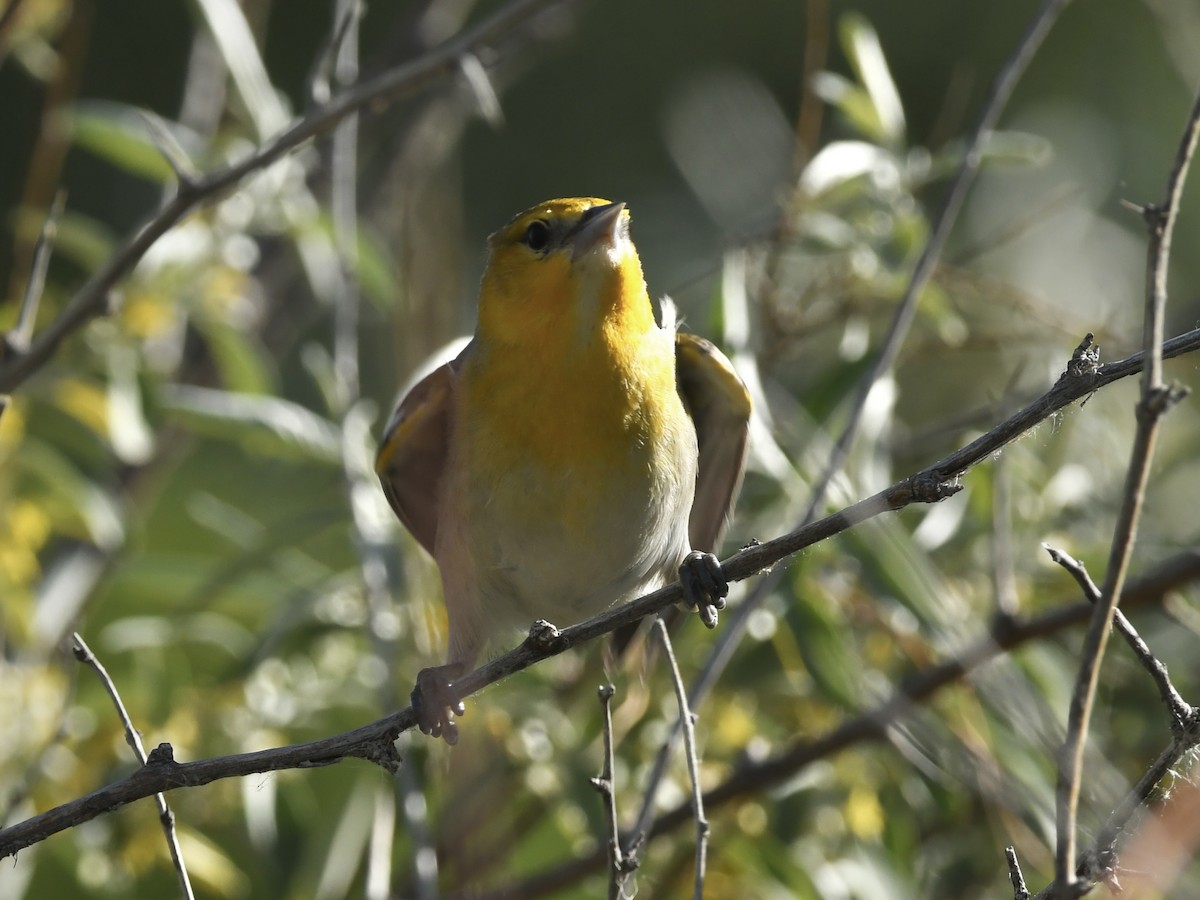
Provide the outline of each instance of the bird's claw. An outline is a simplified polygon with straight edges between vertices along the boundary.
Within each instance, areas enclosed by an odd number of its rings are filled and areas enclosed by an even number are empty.
[[[410,698],[418,727],[423,733],[436,738],[441,737],[451,746],[458,742],[459,733],[455,718],[466,713],[463,701],[455,695],[451,679],[462,674],[462,666],[457,663],[423,669],[419,672]]]
[[[680,567],[680,579],[684,594],[684,602],[690,607],[696,610],[705,626],[711,629],[716,627],[718,619],[718,611],[725,608],[729,586],[717,557],[711,553],[699,551],[691,551],[684,559]]]

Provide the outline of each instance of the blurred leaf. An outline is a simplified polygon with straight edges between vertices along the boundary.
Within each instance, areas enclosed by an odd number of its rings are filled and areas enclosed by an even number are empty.
[[[206,339],[220,373],[221,381],[230,391],[246,394],[267,395],[273,393],[274,379],[270,370],[269,358],[254,334],[243,330],[227,322],[198,317],[193,321]]]
[[[837,141],[824,146],[809,162],[800,176],[800,187],[808,196],[818,196],[835,189],[854,179],[872,175],[883,170],[897,171],[895,156],[885,149],[864,141]],[[851,225],[839,219],[839,223],[849,230]]]
[[[225,848],[211,840],[205,834],[182,825],[179,829],[180,850],[187,866],[189,874],[196,882],[214,896],[230,898],[244,897],[250,894],[249,880],[229,856]]]
[[[886,62],[878,36],[873,27],[861,14],[847,13],[839,19],[838,27],[840,42],[865,92],[866,107],[862,109],[856,99],[855,106],[856,120],[865,133],[881,144],[893,148],[902,147],[905,135],[905,118],[899,95]]]
[[[289,119],[289,115],[269,78],[251,28],[242,9],[235,0],[198,0],[198,5],[227,67],[239,96],[253,121],[257,136],[261,141],[282,129]]]
[[[352,275],[361,294],[383,313],[393,311],[401,289],[392,260],[393,255],[368,223],[363,222],[357,230],[357,258],[352,262],[356,266]],[[329,255],[335,245],[332,221],[328,214],[322,214],[309,226],[302,228],[296,236],[299,246],[308,246],[315,260],[321,260],[324,266],[338,265],[336,257]]]
[[[337,465],[341,460],[339,432],[334,424],[296,403],[272,396],[245,394],[188,386],[166,387],[161,399],[163,408],[177,415],[184,423],[197,432],[233,441],[254,452],[286,458],[300,458]]]
[[[981,151],[982,165],[1023,167],[1047,165],[1054,157],[1053,145],[1041,136],[1025,132],[1013,131],[998,131],[992,133],[985,142]],[[961,163],[965,145],[960,139],[948,143],[933,156],[924,180],[935,181],[951,177]]]
[[[165,185],[174,179],[174,172],[150,136],[149,128],[135,108],[107,101],[81,101],[72,107],[68,115],[68,122],[75,143],[128,172]]]
[[[847,639],[848,634],[845,620],[830,601],[816,593],[805,591],[789,609],[789,621],[794,624],[795,637],[809,673],[827,694],[845,708],[856,709],[862,702],[861,664],[853,647]]]
[[[25,441],[18,460],[23,473],[32,477],[45,493],[42,502],[47,506],[60,529],[73,520],[83,525],[84,536],[103,549],[112,549],[120,545],[124,539],[123,513],[116,501],[96,484],[88,479],[56,448],[33,437]]]
[[[860,134],[879,143],[884,143],[881,139],[882,127],[871,97],[866,90],[840,75],[830,72],[820,72],[813,78],[813,86],[816,93],[821,99],[838,110],[845,118],[848,125]]]
[[[364,227],[358,230],[358,268],[357,273],[360,287],[364,295],[380,310],[386,312],[394,308],[400,289],[396,279],[396,274],[391,263],[392,255],[373,230]]]
[[[154,450],[154,436],[144,415],[141,388],[137,378],[137,355],[134,349],[114,341],[109,349],[108,356],[110,378],[108,383],[107,402],[108,436],[112,447],[118,458],[126,464],[137,465],[148,461]]]
[[[56,257],[68,259],[85,271],[89,272],[99,267],[109,258],[115,246],[113,235],[98,221],[67,209],[58,221],[54,251]],[[43,217],[40,212],[22,211],[20,219],[22,229],[28,234],[36,234],[41,227]]]

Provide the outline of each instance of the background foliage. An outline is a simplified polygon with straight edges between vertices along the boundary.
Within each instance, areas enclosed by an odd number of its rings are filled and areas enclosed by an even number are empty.
[[[721,341],[754,384],[762,412],[730,547],[794,525],[929,228],[929,218],[990,80],[1032,13],[1032,3],[924,2],[704,4],[618,0],[558,13],[494,61],[503,119],[488,118],[458,80],[361,119],[358,175],[361,405],[339,397],[331,347],[339,274],[331,216],[328,140],[279,162],[167,234],[121,286],[112,315],[92,324],[16,394],[0,420],[0,810],[11,823],[121,777],[135,767],[105,693],[65,648],[77,628],[108,667],[148,745],[170,740],[180,760],[318,738],[371,720],[401,704],[416,672],[443,652],[437,573],[360,479],[396,387],[432,351],[469,328],[485,233],[543,197],[594,194],[628,201],[652,294],[672,293],[694,330]],[[869,494],[970,439],[1053,381],[1084,332],[1095,332],[1108,360],[1140,348],[1144,239],[1141,221],[1118,202],[1158,200],[1200,66],[1200,12],[1185,0],[1093,0],[1068,8],[1022,83],[895,372],[873,395],[865,427],[830,505]],[[698,722],[706,784],[800,736],[818,736],[980,634],[997,609],[1052,610],[1078,593],[1039,548],[1049,540],[1102,573],[1133,426],[1133,382],[1102,391],[970,473],[952,501],[868,523],[791,561]],[[26,0],[0,34],[1,280],[8,328],[30,272],[33,242],[58,188],[67,192],[41,314],[45,323],[170,188],[171,173],[138,110],[156,112],[201,171],[243,155],[307,107],[334,15],[327,2],[250,0],[241,5],[255,42],[239,49],[237,8],[222,0]],[[471,700],[457,752],[405,735],[400,785],[362,762],[219,783],[170,795],[198,895],[237,898],[411,895],[425,830],[435,836],[444,890],[499,884],[553,866],[604,841],[602,809],[587,779],[599,772],[601,651],[595,648],[546,663]],[[1080,635],[1066,632],[1003,657],[909,714],[884,744],[855,747],[803,769],[795,779],[711,813],[710,897],[1010,897],[1002,848],[1015,844],[1032,886],[1052,876],[1055,766]],[[144,802],[48,840],[0,868],[2,896],[170,896],[175,886],[155,814]],[[1117,646],[1107,659],[1085,782],[1082,826],[1093,828],[1170,737],[1152,683]],[[1134,572],[1197,544],[1200,423],[1192,397],[1171,413],[1159,450]],[[617,789],[627,816],[676,707],[662,669],[616,673]],[[361,28],[364,72],[413,56],[484,12],[467,3],[369,4]],[[1134,618],[1189,700],[1200,696],[1195,644],[1200,621],[1194,589]],[[1200,318],[1200,203],[1191,189],[1175,237],[1170,334]],[[648,895],[681,895],[690,883],[691,831],[651,843],[640,880]],[[386,540],[391,602],[376,603],[362,587],[362,539]],[[686,677],[702,666],[713,637],[689,622],[676,641]],[[659,800],[668,809],[686,796],[681,764]],[[1168,362],[1168,378],[1196,384],[1195,358]],[[1200,869],[1180,874],[1177,897],[1200,892]],[[595,876],[561,891],[582,898],[603,892]]]

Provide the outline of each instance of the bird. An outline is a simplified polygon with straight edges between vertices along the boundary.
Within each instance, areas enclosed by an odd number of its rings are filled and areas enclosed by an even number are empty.
[[[686,601],[712,629],[729,590],[715,551],[743,479],[751,405],[750,395],[725,354],[701,337],[676,330],[675,306],[664,298],[658,323],[631,235],[627,204],[593,197],[546,200],[520,213],[488,239],[488,257],[480,287],[476,331],[459,354],[416,383],[396,406],[380,441],[375,467],[387,500],[401,522],[438,564],[448,620],[447,662],[420,670],[411,696],[419,730],[454,745],[465,708],[452,687],[496,636],[539,619],[567,625],[680,579]]]

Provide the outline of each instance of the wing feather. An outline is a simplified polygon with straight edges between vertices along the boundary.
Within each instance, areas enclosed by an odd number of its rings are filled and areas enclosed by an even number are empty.
[[[689,522],[689,536],[693,549],[712,552],[717,549],[742,480],[745,463],[751,403],[749,393],[726,356],[710,342],[695,335],[680,332],[676,334],[676,357],[678,389],[696,429],[699,455],[697,487]]]
[[[387,426],[376,457],[375,468],[389,503],[401,521],[425,549],[433,556],[438,526],[439,493],[447,458],[455,376],[468,349],[464,349],[455,359],[440,366],[416,383],[398,405]]]

